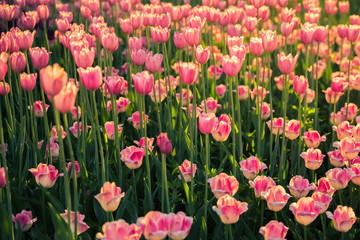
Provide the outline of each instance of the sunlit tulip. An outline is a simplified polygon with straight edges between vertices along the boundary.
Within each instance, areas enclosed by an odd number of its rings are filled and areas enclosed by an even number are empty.
[[[108,212],[112,212],[116,210],[120,204],[121,198],[123,198],[125,194],[121,192],[121,188],[116,186],[115,183],[105,182],[103,185],[99,194],[94,197],[99,201],[99,202],[104,210],[104,211]]]
[[[220,173],[220,174],[212,178],[208,179],[208,183],[210,184],[211,189],[213,193],[217,199],[225,195],[229,195],[234,196],[237,191],[239,187],[239,183],[234,176],[229,176],[225,173]]]
[[[321,208],[315,204],[315,200],[313,198],[309,197],[304,197],[299,199],[295,204],[295,202],[290,205],[290,209],[299,223],[306,226],[313,222],[317,217],[319,214],[321,210]]]
[[[327,217],[333,220],[334,222],[334,227],[337,231],[342,232],[348,232],[356,221],[357,219],[353,210],[351,207],[349,207],[338,205],[333,215],[331,212],[327,211],[326,213]]]
[[[213,210],[218,214],[221,220],[224,224],[233,224],[237,222],[238,222],[239,218],[240,215],[248,210],[248,204],[245,202],[241,202],[236,200],[236,199],[229,195],[225,195],[223,196],[217,200],[217,207],[213,205]]]
[[[261,227],[259,231],[263,236],[264,238],[264,240],[284,240],[286,235],[288,231],[288,227],[287,227],[281,222],[277,222],[279,221],[272,220],[264,226]]]
[[[129,169],[136,169],[140,167],[142,163],[145,152],[145,149],[143,148],[139,148],[135,146],[131,146],[122,150],[120,154],[121,154],[121,159]]]
[[[53,166],[40,163],[37,167],[38,168],[32,168],[28,170],[33,174],[38,185],[39,185],[45,188],[50,188],[54,186],[58,177],[64,175],[62,174],[58,174],[58,170]]]
[[[145,238],[145,239],[152,240],[159,240],[163,239],[167,236],[169,229],[169,219],[166,214],[156,211],[150,211],[143,217],[137,219],[137,225],[141,230]]]
[[[127,223],[122,219],[119,220],[110,222],[106,222],[102,227],[103,235],[102,233],[98,233],[96,234],[96,238],[102,240],[123,239],[139,240],[141,237],[142,233],[139,227],[135,224],[129,224]],[[123,3],[124,0],[122,0]]]
[[[257,198],[261,197],[261,199],[265,199],[265,196],[269,190],[271,188],[276,185],[274,181],[271,177],[261,176],[257,176],[253,181],[249,181],[250,186],[255,189],[254,190],[255,195]]]
[[[264,196],[267,202],[267,205],[269,209],[276,212],[281,210],[287,203],[287,202],[290,197],[290,195],[286,193],[285,189],[284,189],[280,184],[269,189],[265,196]]]

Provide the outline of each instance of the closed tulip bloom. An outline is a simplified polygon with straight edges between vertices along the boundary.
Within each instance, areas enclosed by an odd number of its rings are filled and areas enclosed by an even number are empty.
[[[118,48],[119,44],[119,42],[118,38],[115,33],[111,31],[107,31],[105,28],[101,33],[100,40],[100,42],[105,49],[111,51],[111,52],[115,52]]]
[[[204,113],[205,111],[205,103],[206,105],[207,113],[214,113],[214,115],[219,107],[220,109],[221,105],[217,103],[219,102],[212,97],[210,97],[206,99],[204,103],[204,99],[201,103],[201,108],[202,106]]]
[[[86,69],[80,68],[78,68],[78,72],[80,76],[82,82],[85,87],[89,90],[93,91],[98,89],[101,85],[103,81],[101,68],[98,66],[94,67],[87,67]]]
[[[354,174],[351,169],[347,169],[335,168],[333,169],[331,169],[326,172],[326,176],[329,180],[331,185],[337,190],[339,190],[343,189],[347,187],[349,181],[350,181]]]
[[[238,59],[236,56],[229,57],[231,56],[227,55],[223,57],[222,62],[223,70],[226,75],[230,77],[232,77],[236,76],[239,72],[244,62],[244,58],[243,60]]]
[[[40,163],[37,167],[38,168],[32,168],[28,170],[33,174],[38,185],[39,185],[45,188],[49,188],[53,187],[56,181],[59,176],[63,176],[63,174],[58,174],[58,170],[53,166]]]
[[[277,135],[282,135],[283,133],[283,120],[284,122],[283,118],[273,118],[272,125],[271,127],[271,121],[270,119],[267,123],[267,125],[270,131],[272,128],[272,134]]]
[[[106,85],[107,89],[108,90],[110,94],[117,95],[121,94],[125,87],[125,81],[123,77],[117,75],[115,76],[109,76],[106,78],[104,78],[104,81]]]
[[[128,45],[130,49],[137,49],[137,50],[142,48],[143,44],[143,42],[141,38],[134,37],[130,37],[128,40]]]
[[[81,133],[83,129],[82,128],[82,123],[80,120],[79,125],[77,121],[74,121],[73,126],[69,127],[69,129],[72,133],[74,136],[74,137],[78,138]],[[87,126],[87,127],[86,131],[90,129],[91,127],[92,126]]]
[[[287,37],[293,32],[294,28],[294,23],[292,22],[282,22],[281,27],[281,33],[286,37]]]
[[[270,190],[266,193],[265,198],[267,202],[267,205],[269,209],[276,212],[281,210],[286,204],[288,200],[290,197],[290,195],[286,193],[285,189],[282,186],[278,185],[279,186],[275,186],[269,189]]]
[[[227,45],[229,49],[229,50],[234,46],[242,47],[240,46],[244,45],[245,48],[244,41],[244,37],[242,36],[240,37],[236,36],[232,37],[228,36],[226,40]]]
[[[37,218],[33,218],[32,213],[31,211],[22,210],[22,212],[17,214],[15,217],[12,213],[12,221],[13,221],[15,225],[15,229],[18,229],[19,224],[20,226],[20,230],[24,232],[29,230],[33,224],[33,223],[37,221]]]
[[[166,14],[161,14],[157,15],[157,17],[155,19],[156,25],[163,27],[161,28],[166,28],[170,27],[171,19],[171,17],[169,13],[164,13]]]
[[[229,48],[229,53],[230,57],[235,56],[242,61],[243,61],[244,58],[245,60],[247,50],[245,46],[246,45],[242,45],[238,46],[239,45],[235,45],[230,47]]]
[[[354,42],[358,39],[360,31],[360,27],[357,25],[349,25],[348,29],[347,38],[350,42]]]
[[[228,115],[224,114],[222,114],[219,118],[212,132],[212,135],[215,140],[218,141],[222,142],[227,140],[231,131],[231,121]]]
[[[294,90],[297,94],[301,95],[305,93],[305,92],[309,86],[308,79],[302,75],[300,76],[295,76],[295,78],[293,84]]]
[[[356,164],[352,164],[351,169],[353,173],[352,182],[357,185],[360,186],[360,163],[354,163]]]
[[[315,189],[316,187],[314,183],[312,183],[310,184],[308,180],[299,175],[292,177],[289,183],[288,188],[293,196],[298,199],[304,197],[306,197],[309,192],[310,191]]]
[[[22,21],[22,25],[23,25],[25,29],[30,30],[34,28],[38,21],[37,11],[28,11],[27,12],[23,12],[22,15],[21,19]]]
[[[64,69],[60,67],[56,62],[53,66],[47,66],[47,67],[40,70],[40,81],[42,85],[44,92],[49,95],[54,96],[56,95],[65,87],[68,80],[68,76]]]
[[[3,188],[6,184],[5,169],[3,166],[1,169],[0,167],[0,189]]]
[[[155,26],[157,27],[151,27],[151,36],[154,42],[159,43],[164,43],[168,41],[170,34],[170,30],[167,28],[162,28],[159,26]]]
[[[337,231],[342,232],[348,232],[356,221],[357,219],[353,210],[351,207],[349,207],[338,205],[333,215],[331,212],[327,211],[326,213],[327,217],[333,220],[334,222],[334,227]]]
[[[309,169],[314,170],[318,169],[321,165],[323,161],[324,155],[322,154],[320,149],[316,149],[310,148],[305,152],[303,152],[299,155],[304,159],[305,163],[305,166]]]
[[[61,33],[65,33],[70,27],[70,23],[69,23],[68,19],[55,19],[55,22],[58,29]]]
[[[143,17],[142,13],[138,12],[132,12],[130,15],[130,22],[133,28],[136,29],[140,28],[142,25],[143,21]]]
[[[271,188],[276,185],[274,181],[271,177],[261,176],[257,176],[253,181],[249,181],[250,186],[255,189],[254,190],[255,195],[257,198],[261,197],[261,199],[265,199],[265,196],[269,190]]]
[[[91,67],[93,64],[95,56],[95,50],[94,48],[88,49],[90,48],[82,48],[80,51],[76,50],[72,51],[73,56],[76,64],[78,68],[82,68],[86,69],[87,67]]]
[[[131,58],[133,62],[136,66],[141,66],[145,63],[145,59],[147,54],[145,50],[143,49],[131,49]]]
[[[27,30],[23,32],[19,32],[16,36],[17,43],[20,47],[22,50],[26,50],[30,49],[32,45],[34,40],[34,36],[36,32],[36,31],[31,32]]]
[[[300,123],[298,120],[291,120],[285,124],[285,135],[288,139],[292,140],[296,139],[299,135]]]
[[[216,122],[216,118],[214,114],[215,113],[201,113],[199,116],[199,131],[204,134],[210,134],[213,130],[215,126]]]
[[[8,54],[6,52],[2,52],[0,55],[0,80],[2,81],[5,77],[7,73],[8,69],[8,65],[7,62],[8,58]]]
[[[190,182],[192,178],[194,178],[197,169],[197,165],[193,163],[192,168],[192,172],[193,174],[191,176],[191,163],[190,161],[186,159],[182,164],[183,165],[179,166],[179,171],[180,169],[181,174],[184,179],[185,182]],[[178,174],[178,178],[181,179],[181,176],[179,175]]]
[[[20,83],[22,87],[25,91],[31,91],[35,88],[37,76],[37,73],[33,74],[20,73]]]
[[[43,68],[48,64],[49,58],[49,54],[45,48],[44,48],[34,47],[36,48],[31,48],[29,51],[31,59],[31,61],[34,67],[38,70],[42,69]]]
[[[62,113],[67,113],[72,110],[73,106],[74,108],[77,93],[78,89],[77,88],[73,82],[68,82],[66,86],[57,94],[54,97],[54,103],[57,110]]]
[[[224,224],[233,224],[237,222],[238,222],[240,215],[247,211],[248,209],[248,204],[245,202],[241,202],[236,200],[236,199],[229,195],[225,195],[218,199],[217,203],[217,207],[213,205],[213,210],[218,214],[221,220]]]
[[[188,27],[185,31],[185,39],[188,45],[193,47],[198,45],[200,44],[201,36],[201,30],[198,28],[193,28]]]
[[[314,40],[319,43],[324,41],[327,37],[328,35],[328,26],[317,26],[315,27]]]
[[[262,44],[265,51],[271,53],[269,52],[273,52],[276,49],[277,45],[277,39],[278,39],[275,31],[272,31],[268,30],[262,33]]]
[[[357,143],[354,138],[350,137],[344,137],[340,142],[336,142],[335,141],[334,146],[337,146],[341,152],[341,154],[343,157],[351,160],[358,156],[358,154],[360,151],[360,143]]]
[[[251,53],[255,56],[259,56],[263,53],[264,49],[263,48],[262,39],[260,38],[252,37],[250,40],[250,49]]]
[[[346,111],[348,112],[347,119],[345,120],[352,121],[355,119],[355,118],[357,114],[359,109],[358,108],[356,104],[352,103],[345,103],[345,105],[342,109],[341,107],[341,111],[346,117]]]
[[[146,55],[145,60],[145,65],[148,71],[152,73],[158,72],[161,68],[162,61],[163,59],[163,55],[158,53],[153,55],[153,54],[154,53],[150,52]]]
[[[89,227],[83,220],[85,219],[85,215],[80,214],[80,212],[77,212],[77,223],[76,221],[77,227],[77,231],[76,235],[78,235],[86,231]],[[76,234],[74,233],[75,229],[75,212],[73,211],[70,212],[70,223],[68,223],[68,210],[65,210],[65,212],[59,215],[64,219],[64,221],[71,226],[70,227],[70,228],[73,234]]]
[[[326,194],[330,196],[334,196],[333,195],[336,190],[330,183],[330,181],[327,177],[323,177],[318,180],[318,186],[315,190]]]
[[[246,16],[244,25],[248,31],[249,32],[251,32],[255,30],[259,22],[259,20],[255,17],[247,17]]]
[[[49,16],[49,9],[47,5],[39,5],[36,10],[38,16],[40,20],[47,20]]]
[[[339,93],[343,91],[348,87],[348,83],[346,79],[341,77],[336,77],[332,79],[331,84],[331,90],[337,93]]]
[[[285,240],[285,237],[288,231],[288,227],[287,227],[281,222],[277,222],[279,221],[272,220],[264,226],[261,227],[259,231],[259,233],[263,235],[264,239],[265,240]]]
[[[305,132],[303,136],[302,136],[308,148],[317,148],[320,144],[320,142],[325,141],[326,141],[326,137],[324,136],[320,136],[319,132],[315,130],[310,130],[307,132]]]
[[[188,217],[182,212],[178,212],[177,214],[171,213],[167,215],[169,223],[169,230],[168,234],[169,238],[176,240],[182,240],[186,238],[190,231],[193,222],[193,218],[192,217]]]
[[[249,87],[245,85],[239,85],[238,88],[239,100],[242,101],[246,100],[249,96]]]
[[[219,98],[223,98],[225,94],[226,90],[226,86],[224,84],[220,84],[216,86],[216,90],[217,94],[221,97]]]
[[[159,148],[161,153],[166,154],[170,154],[172,152],[173,148],[171,142],[168,138],[167,133],[160,133],[158,137],[157,138],[157,144]]]
[[[187,85],[190,85],[194,83],[198,78],[199,72],[198,65],[191,62],[187,63],[181,63],[180,68],[180,75],[181,81]]]
[[[337,26],[337,32],[340,38],[343,39],[347,37],[348,35],[348,26],[343,24],[341,24]]]
[[[341,2],[339,1],[338,3],[339,11],[341,14],[345,14],[349,11],[350,7],[349,1],[341,1]]]
[[[131,146],[122,150],[120,154],[121,154],[121,159],[129,169],[136,169],[140,167],[143,161],[143,158],[145,153],[145,149],[143,148],[139,148],[135,146]]]
[[[80,170],[80,166],[78,162],[79,161],[74,161],[74,168],[72,169],[71,170],[72,162],[69,162],[67,165],[67,170],[68,172],[71,171],[70,178],[74,178],[74,171],[75,173],[76,178],[79,178],[81,173]]]
[[[240,165],[241,169],[240,169],[244,175],[248,180],[253,180],[260,171],[262,172],[263,170],[267,169],[267,167],[265,163],[260,162],[260,161],[257,157],[253,156],[250,157],[245,160],[241,161],[240,160]]]
[[[107,121],[104,125],[105,130],[106,132],[107,138],[111,140],[115,140],[115,126],[113,121]],[[117,133],[119,134],[121,133],[123,128],[121,127],[124,125],[120,124],[119,124],[117,128]]]
[[[277,56],[278,61],[278,65],[281,72],[286,75],[290,74],[294,69],[299,55],[297,55],[294,57],[290,54],[289,54],[286,56],[284,52],[281,51]]]
[[[237,191],[239,187],[239,183],[234,176],[229,176],[225,173],[220,173],[220,174],[212,178],[208,179],[208,183],[210,184],[211,189],[213,193],[217,199],[225,195],[229,195],[234,196]]]
[[[306,226],[313,222],[317,217],[319,214],[321,209],[315,204],[315,200],[313,198],[309,197],[304,197],[299,199],[295,204],[295,202],[290,205],[290,209],[299,223]]]
[[[26,66],[26,59],[24,53],[20,52],[14,52],[10,55],[10,59],[9,60],[11,69],[16,72],[19,73],[23,72]]]
[[[116,186],[115,183],[105,182],[102,187],[100,193],[95,196],[95,197],[99,202],[103,209],[107,212],[111,212],[115,211],[118,207],[120,203],[121,198],[123,198],[125,194],[126,193],[121,193],[121,188]]]
[[[311,197],[315,200],[315,205],[319,207],[321,210],[320,209],[320,214],[324,213],[327,209],[331,201],[332,201],[332,197],[324,193],[317,191],[315,191],[312,195]]]
[[[135,89],[140,95],[146,95],[150,93],[153,89],[154,81],[153,75],[151,74],[147,71],[143,71],[136,74],[132,74],[132,78],[134,83]]]
[[[176,48],[180,50],[184,49],[187,45],[186,39],[185,38],[185,34],[177,31],[175,32],[174,33],[174,44]]]
[[[130,225],[127,223],[122,219],[119,220],[110,222],[106,222],[102,227],[103,234],[99,232],[99,233],[96,234],[96,238],[102,240],[128,239],[137,240],[141,238],[142,233],[139,227],[135,224],[130,224]]]
[[[313,24],[307,22],[301,26],[300,35],[300,40],[306,45],[308,45],[312,43],[314,39],[314,37],[315,29]]]
[[[133,28],[130,22],[130,19],[124,19],[120,18],[119,20],[120,26],[124,34],[128,35],[132,34],[133,30]]]
[[[210,56],[210,47],[208,46],[204,49],[202,45],[199,45],[195,50],[195,54],[197,62],[201,64],[204,64],[209,60]]]

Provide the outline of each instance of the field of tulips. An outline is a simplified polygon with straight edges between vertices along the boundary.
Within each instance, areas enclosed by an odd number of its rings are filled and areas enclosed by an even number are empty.
[[[360,99],[360,0],[172,0],[165,2],[158,0],[83,0],[9,0],[0,3],[0,239],[82,240],[193,239],[257,240],[360,239],[360,117],[358,106]]]

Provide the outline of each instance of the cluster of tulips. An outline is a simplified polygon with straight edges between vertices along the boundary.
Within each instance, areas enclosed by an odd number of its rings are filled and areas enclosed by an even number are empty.
[[[73,0],[66,4],[58,0],[15,0],[0,3],[0,154],[0,231],[1,239],[150,239],[266,239],[331,239],[337,237],[352,239],[360,238],[358,218],[360,207],[360,117],[357,103],[360,99],[360,18],[357,14],[360,7],[356,0],[191,0],[163,2],[159,0],[142,1],[138,0]]]

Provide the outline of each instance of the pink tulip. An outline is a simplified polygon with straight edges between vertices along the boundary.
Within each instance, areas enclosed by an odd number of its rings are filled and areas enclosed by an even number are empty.
[[[58,141],[57,127],[55,126],[53,126],[51,130],[51,139],[55,141]],[[64,131],[62,126],[60,126],[60,129],[62,138],[63,140],[66,136],[68,134]]]
[[[264,240],[285,240],[285,237],[288,231],[288,228],[281,222],[277,222],[279,221],[272,220],[264,226],[261,227],[259,231],[263,236],[264,238]]]
[[[49,58],[49,52],[44,48],[34,47],[36,48],[30,48],[29,51],[31,59],[31,61],[34,67],[39,70],[43,68],[48,64]]]
[[[101,68],[98,66],[94,67],[89,67],[85,69],[81,68],[78,68],[78,72],[80,76],[82,82],[87,89],[93,91],[97,89],[101,86],[102,82],[103,81]]]
[[[104,210],[104,211],[109,212],[117,211],[116,210],[120,203],[121,198],[123,198],[125,194],[126,193],[121,193],[121,188],[116,186],[115,183],[105,182],[102,187],[100,193],[95,196],[95,197],[99,202]]]
[[[334,196],[333,195],[336,190],[331,184],[329,179],[327,177],[323,177],[318,180],[318,186],[315,190],[326,194],[330,196]]]
[[[153,148],[154,148],[153,144],[154,140],[154,138],[147,138],[147,145],[148,153],[152,152]],[[139,140],[141,141],[137,141],[135,140],[134,142],[137,146],[142,148],[145,149],[145,138],[143,137]]]
[[[303,225],[307,226],[308,225],[316,219],[320,212],[320,207],[315,204],[315,200],[313,198],[309,197],[304,197],[299,199],[295,204],[295,202],[290,205],[290,209],[294,215],[297,221],[298,222]]]
[[[340,0],[338,3],[339,11],[341,14],[345,14],[349,11],[350,7],[349,1],[344,1],[340,2]]]
[[[350,160],[355,158],[358,154],[360,151],[360,143],[357,143],[354,138],[350,137],[345,137],[340,142],[336,142],[335,141],[334,146],[337,146],[341,152],[341,155],[345,158],[350,159]]]
[[[256,28],[259,22],[259,20],[255,17],[249,17],[249,16],[245,18],[245,22],[244,25],[248,31],[249,32],[253,32]]]
[[[132,121],[134,128],[136,128],[138,131],[140,128],[140,115],[139,111],[137,111],[133,113],[131,117],[128,118],[129,121]],[[148,115],[145,114],[146,123],[148,123]],[[143,127],[145,126],[145,122],[143,120]]]
[[[276,185],[274,181],[271,177],[261,176],[257,176],[253,181],[249,181],[250,186],[255,189],[254,190],[255,195],[257,198],[261,197],[261,199],[265,199],[265,196],[269,190],[271,188]]]
[[[201,32],[200,28],[188,27],[185,31],[185,39],[188,45],[194,47],[200,44],[201,36]]]
[[[311,197],[315,200],[315,205],[319,207],[321,210],[320,209],[320,214],[324,213],[327,209],[331,201],[332,201],[332,197],[330,196],[325,193],[319,192],[320,191],[315,191],[312,195]]]
[[[194,83],[198,78],[199,72],[198,65],[190,62],[188,63],[181,63],[180,68],[180,75],[181,81],[187,85],[190,85]]]
[[[136,66],[141,66],[145,63],[145,59],[147,55],[146,50],[142,49],[131,49],[131,58],[133,62]]]
[[[253,180],[260,171],[262,172],[263,170],[267,169],[267,167],[265,163],[260,162],[260,160],[256,157],[254,156],[252,156],[246,159],[247,160],[240,161],[240,165],[241,169],[240,169],[243,173],[246,179],[247,178],[249,180]]]
[[[105,130],[106,132],[107,138],[111,140],[115,140],[115,129],[114,122],[112,121],[107,121],[104,125]],[[119,124],[117,128],[118,135],[119,134],[122,132],[123,128],[122,129],[123,124]]]
[[[284,122],[283,118],[273,118],[272,126],[271,125],[271,121],[270,119],[267,123],[268,128],[271,130],[272,127],[272,133],[272,134],[277,135],[282,135],[283,133],[283,120]]]
[[[191,163],[190,161],[186,159],[182,164],[179,168],[180,171],[182,176],[183,176],[185,182],[190,182],[192,177],[193,179],[194,177],[197,169],[197,165],[193,163],[192,168],[192,172],[193,174],[191,176]],[[179,175],[178,174],[178,178],[181,179],[181,176]]]
[[[320,144],[320,142],[325,141],[326,141],[326,137],[325,136],[321,136],[320,138],[320,134],[315,130],[310,130],[307,132],[305,132],[303,136],[302,136],[308,148],[317,148]]]
[[[229,35],[226,40],[227,45],[229,49],[229,50],[233,47],[235,46],[240,47],[244,45],[244,38],[243,36],[239,37],[237,36],[233,37],[229,37]],[[230,55],[232,56],[231,53]]]
[[[286,37],[288,37],[293,31],[295,27],[294,28],[294,23],[292,22],[282,22],[281,27],[281,33]]]
[[[249,96],[249,87],[244,85],[239,85],[238,88],[239,100],[242,101],[246,100]]]
[[[157,144],[159,148],[161,153],[166,154],[170,154],[172,152],[173,148],[171,142],[168,138],[167,133],[160,133],[158,137],[157,138]]]
[[[1,169],[0,167],[0,189],[3,188],[6,184],[5,169],[3,166]]]
[[[352,137],[353,133],[354,126],[350,125],[351,124],[347,121],[343,121],[337,126],[333,126],[333,130],[337,132],[337,136],[339,140],[341,140],[346,137]]]
[[[35,101],[34,104],[34,111],[35,117],[40,118],[42,118],[44,116],[43,103],[42,101]],[[47,111],[50,106],[51,105],[45,104],[46,110]],[[28,108],[30,109],[31,107],[29,106]]]
[[[276,49],[277,45],[277,41],[278,39],[275,31],[272,31],[268,30],[262,33],[262,41],[263,47],[265,51],[270,53],[274,51]]]
[[[303,152],[299,155],[304,159],[306,168],[313,170],[314,170],[318,169],[321,165],[323,161],[324,155],[322,154],[320,149],[309,148],[306,152]]]
[[[169,229],[169,219],[166,214],[156,211],[149,211],[144,217],[138,218],[137,223],[138,227],[140,228],[144,235],[145,239],[152,240],[158,240],[163,239],[167,236]]]
[[[296,175],[298,176],[295,176],[290,180],[288,188],[293,196],[298,199],[304,197],[306,197],[309,192],[310,191],[315,189],[316,187],[314,184],[314,183],[309,184],[309,181],[301,176],[300,175]]]
[[[251,53],[255,56],[259,56],[263,53],[264,49],[263,47],[262,38],[260,38],[252,37],[250,40],[250,49]]]
[[[123,220],[121,219],[119,220],[110,222],[106,222],[102,227],[103,234],[99,232],[99,233],[96,234],[96,238],[102,240],[126,239],[137,240],[141,238],[142,233],[139,227],[135,224],[130,224],[130,225]]]
[[[348,183],[354,175],[354,174],[351,169],[347,169],[336,168],[332,169],[331,169],[326,172],[326,176],[329,180],[332,187],[333,187],[337,190],[339,190],[343,189],[347,187]]]
[[[121,159],[129,169],[136,169],[140,167],[142,163],[145,152],[145,149],[143,148],[139,148],[135,146],[131,146],[122,150],[120,154],[121,154]]]
[[[342,167],[346,164],[348,160],[341,155],[341,151],[338,149],[336,149],[336,150],[328,152],[329,159],[331,164],[335,167]]]
[[[222,173],[212,178],[208,179],[208,183],[209,183],[213,193],[217,199],[225,195],[229,195],[233,196],[237,192],[239,185],[239,183],[234,176],[229,176],[225,173]]]
[[[266,201],[267,201],[267,205],[269,209],[276,212],[281,210],[286,204],[288,200],[290,197],[290,195],[286,193],[285,189],[282,186],[278,185],[279,186],[274,186],[271,188],[269,190],[264,197],[265,197]]]
[[[17,214],[15,215],[17,216],[12,215],[12,221],[13,221],[15,225],[15,229],[18,229],[18,226],[22,227],[19,229],[24,232],[29,230],[33,224],[33,223],[37,221],[37,218],[33,218],[32,213],[31,211],[22,210],[22,212]]]
[[[135,90],[141,95],[146,95],[150,93],[153,89],[154,81],[153,75],[151,74],[147,71],[143,71],[136,74],[132,74],[132,78],[134,82]]]
[[[288,139],[292,140],[296,139],[299,135],[300,123],[298,120],[291,120],[285,124],[285,135]]]
[[[217,207],[213,205],[213,210],[218,214],[221,220],[224,224],[233,224],[237,222],[238,222],[240,215],[247,211],[248,209],[248,203],[244,202],[237,201],[236,199],[229,195],[225,195],[223,196],[217,200]]]
[[[210,47],[208,46],[204,49],[202,45],[199,45],[195,50],[195,54],[197,62],[201,64],[204,64],[209,60],[210,56]]]
[[[327,37],[328,35],[328,26],[317,26],[315,27],[314,40],[319,43],[324,41]]]
[[[217,103],[219,102],[212,97],[210,97],[206,99],[205,103],[204,103],[204,99],[201,103],[201,106],[203,110],[204,113],[205,111],[205,104],[206,103],[207,114],[208,113],[214,113],[214,115],[219,107],[220,109],[221,105]]]
[[[354,42],[358,39],[360,31],[360,27],[357,25],[349,25],[347,34],[347,38],[350,42]]]
[[[295,78],[293,84],[294,90],[297,94],[301,95],[305,93],[305,92],[309,86],[308,79],[301,75],[302,76],[295,76]]]
[[[206,134],[210,134],[213,130],[215,126],[216,122],[216,118],[214,114],[215,113],[201,113],[199,116],[199,129],[201,133]]]
[[[353,210],[351,207],[349,207],[338,205],[333,215],[331,212],[327,211],[326,213],[327,217],[333,220],[334,222],[334,227],[337,231],[342,232],[348,232],[356,221],[357,219]]]
[[[17,39],[16,39],[18,44],[22,50],[26,50],[25,51],[30,49],[32,45],[34,40],[34,36],[36,32],[36,31],[31,32],[27,30],[23,32],[18,32],[20,33],[16,35]]]
[[[89,226],[84,222],[83,221],[85,217],[86,216],[79,213],[81,212],[77,212],[77,233],[75,234],[79,235],[84,232],[88,230]],[[73,234],[74,234],[75,228],[75,212],[71,211],[70,214],[70,227]],[[60,214],[66,223],[68,223],[68,210],[65,210],[65,213]]]
[[[37,73],[33,74],[20,73],[20,83],[24,90],[27,91],[31,91],[35,88],[37,76]]]
[[[168,41],[170,34],[170,30],[166,28],[162,28],[159,26],[155,27],[151,27],[151,36],[154,42],[159,43],[164,43]]]
[[[286,75],[290,74],[294,69],[299,55],[297,55],[294,57],[290,54],[286,56],[285,53],[283,53],[282,51],[277,55],[279,68],[282,73]]]
[[[176,240],[181,240],[185,239],[188,235],[190,231],[193,222],[193,218],[192,217],[188,217],[182,212],[175,213],[177,214],[171,213],[166,216],[169,218],[169,230],[168,234],[169,238]]]
[[[343,24],[339,25],[337,27],[337,32],[340,38],[343,39],[347,37],[348,33],[348,26]]]
[[[109,76],[106,78],[104,78],[104,83],[106,84],[107,90],[108,90],[110,94],[117,95],[121,93],[124,90],[125,86],[125,81],[123,77],[117,75],[115,76]]]
[[[130,19],[124,19],[120,18],[119,20],[120,26],[124,34],[128,35],[132,33],[133,32],[133,28],[130,22]]]
[[[19,73],[23,72],[26,66],[26,61],[24,53],[20,52],[13,52],[10,56],[9,61],[11,69],[16,72]]]
[[[175,45],[177,49],[181,50],[185,48],[187,44],[185,37],[185,34],[183,33],[178,32],[174,32],[174,45]]]
[[[314,25],[308,22],[307,22],[301,26],[300,35],[300,40],[306,45],[308,45],[312,43],[314,39],[315,28]]]
[[[80,166],[78,162],[79,161],[74,161],[74,169],[71,169],[72,163],[73,162],[69,162],[67,165],[67,171],[69,172],[71,170],[70,178],[74,178],[74,171],[75,173],[76,178],[79,178],[81,173],[80,170]]]
[[[216,90],[217,94],[221,97],[219,98],[223,98],[225,94],[226,90],[226,86],[224,84],[220,84],[216,86]]]
[[[229,47],[229,53],[230,57],[235,56],[239,59],[245,59],[247,50],[245,46],[245,45],[241,44],[243,45],[239,45],[241,46],[236,45]]]
[[[145,60],[145,65],[148,71],[152,73],[154,73],[160,70],[162,61],[163,59],[163,55],[158,53],[153,55],[153,54],[154,53],[150,52],[146,55]]]
[[[227,55],[222,59],[222,64],[223,70],[226,75],[230,77],[233,77],[238,74],[244,62],[244,59],[240,59],[235,56],[229,57],[231,56]]]
[[[56,181],[59,176],[63,176],[63,174],[58,174],[58,170],[53,166],[40,163],[37,167],[38,168],[32,168],[28,170],[33,174],[38,185],[39,185],[45,188],[49,188],[53,187]]]
[[[227,140],[231,131],[231,121],[228,115],[224,114],[222,114],[219,118],[215,126],[212,131],[212,135],[215,140],[218,141],[222,142]]]
[[[143,22],[143,17],[142,13],[138,12],[131,12],[130,16],[130,20],[131,24],[134,29],[137,29],[141,27]]]
[[[56,95],[54,97],[54,103],[57,110],[62,113],[67,113],[72,110],[73,106],[74,108],[77,93],[78,89],[77,88],[73,82],[68,82],[66,86]]]
[[[358,109],[357,105],[353,103],[348,103],[350,104],[345,103],[345,105],[342,109],[341,107],[341,111],[346,117],[346,110],[347,112],[347,119],[345,120],[351,121],[355,118],[359,109]]]
[[[80,50],[73,50],[72,53],[73,56],[76,64],[78,68],[83,68],[85,69],[92,66],[94,61],[95,55],[95,50],[94,48],[88,49],[90,48],[83,48]]]

